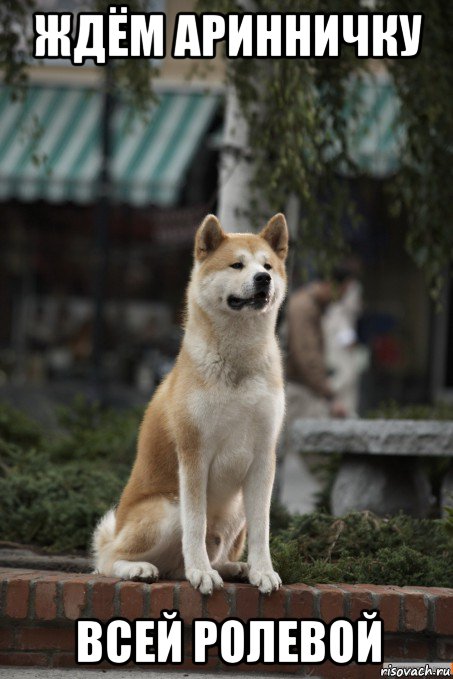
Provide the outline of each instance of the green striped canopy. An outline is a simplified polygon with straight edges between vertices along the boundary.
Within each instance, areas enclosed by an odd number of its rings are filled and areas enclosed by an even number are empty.
[[[42,199],[52,202],[73,201],[79,203],[89,203],[97,198],[99,172],[101,163],[101,133],[102,97],[100,92],[86,88],[38,86],[34,85],[28,89],[24,98],[12,102],[9,89],[5,87],[0,88],[0,200],[15,198],[26,201]],[[130,107],[120,103],[116,106],[113,118],[113,147],[111,171],[113,182],[113,199],[139,206],[151,203],[163,206],[173,205],[177,201],[184,183],[186,173],[219,105],[220,97],[215,94],[192,92],[167,92],[160,95],[158,102],[146,117],[134,113]]]
[[[96,199],[101,159],[101,130],[102,98],[100,92],[87,88],[35,86],[29,88],[23,99],[13,102],[7,87],[0,88],[0,201],[12,198],[29,201],[40,199],[56,202],[70,201],[88,203]],[[175,205],[180,195],[187,171],[220,103],[220,95],[194,92],[166,92],[161,95],[145,120],[121,102],[116,106],[113,122],[114,137],[112,162],[113,196],[115,200],[139,206],[151,203],[163,206]],[[348,141],[349,153],[360,171],[377,178],[389,176],[398,169],[404,133],[397,124],[399,108],[397,98],[389,76],[384,73],[377,76],[368,74],[352,77],[349,91],[348,122]]]
[[[395,173],[400,165],[400,158],[404,144],[404,131],[399,122],[400,105],[393,82],[386,71],[377,74],[373,74],[365,72],[355,75],[351,78],[348,90],[348,104],[345,112],[348,119],[348,152],[360,171],[376,178],[383,178]]]

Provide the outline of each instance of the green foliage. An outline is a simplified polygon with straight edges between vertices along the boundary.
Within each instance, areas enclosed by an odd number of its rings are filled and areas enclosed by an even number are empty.
[[[453,574],[444,566],[453,560],[453,544],[447,523],[441,520],[415,519],[402,515],[389,519],[380,519],[368,513],[353,513],[339,520],[321,512],[294,517],[286,528],[274,534],[271,543],[274,564],[285,582],[304,582],[310,584],[327,582],[370,583],[385,583],[398,585],[453,586]]]
[[[293,193],[301,199],[303,213],[299,224],[294,251],[303,264],[302,254],[310,251],[320,268],[326,270],[344,253],[345,245],[342,233],[342,220],[346,214],[354,221],[356,217],[345,183],[338,179],[337,171],[340,164],[350,169],[354,166],[347,153],[346,122],[346,95],[349,76],[353,68],[361,68],[364,62],[356,59],[353,49],[345,48],[340,59],[233,59],[228,64],[228,79],[235,87],[245,117],[249,127],[249,142],[253,153],[254,171],[248,215],[257,228],[263,221],[262,209],[274,211],[284,209],[289,196]],[[330,0],[284,0],[278,4],[278,12],[338,12],[338,6]],[[240,1],[198,0],[199,11],[241,12],[243,8]],[[252,6],[262,13],[276,11],[276,3],[272,0],[256,0]],[[346,0],[342,5],[342,12],[357,11],[357,0]],[[335,158],[331,151],[335,146]]]
[[[36,0],[6,0],[0,3],[0,72],[5,83],[13,87],[13,97],[21,96],[28,82],[26,68],[32,60],[33,48],[33,12],[41,10]],[[155,98],[152,83],[156,70],[151,59],[113,59],[113,90],[137,111],[143,114],[149,112],[149,108]],[[120,5],[125,4],[119,0],[89,0],[83,4],[83,11],[107,12],[110,5]],[[149,0],[128,0],[128,7],[134,12],[149,12]]]
[[[445,510],[446,515],[444,523],[445,523],[445,528],[447,532],[447,533],[453,541],[453,507],[447,507]]]
[[[453,421],[453,404],[449,403],[425,404],[420,404],[402,405],[394,400],[390,400],[381,403],[377,408],[367,413],[366,417],[373,419],[391,419],[430,420],[449,421]]]
[[[0,533],[2,540],[19,541],[27,544],[34,543],[53,551],[86,549],[94,526],[99,517],[118,499],[127,471],[123,469],[123,480],[120,475],[120,469],[110,469],[84,464],[73,460],[57,466],[46,452],[34,449],[26,451],[11,444],[2,448],[2,467],[0,473],[0,513],[8,519],[2,523]]]
[[[316,508],[320,511],[329,513],[330,509],[330,500],[333,487],[343,456],[340,454],[333,454],[329,455],[316,455],[315,460],[309,463],[310,469],[316,476],[320,482],[320,490],[315,494],[316,502]]]
[[[401,103],[401,117],[406,135],[406,143],[401,160],[402,166],[393,186],[394,206],[406,212],[409,223],[406,246],[409,253],[417,264],[424,269],[435,296],[439,294],[445,269],[453,262],[453,236],[450,207],[452,197],[451,182],[445,180],[451,174],[452,150],[450,141],[453,137],[453,109],[451,102],[453,87],[453,52],[451,48],[450,28],[453,23],[453,5],[439,0],[379,0],[376,10],[392,12],[423,12],[425,16],[422,49],[420,55],[414,59],[393,59],[389,64]]]
[[[334,263],[345,248],[340,222],[346,213],[354,217],[347,187],[338,178],[338,168],[355,168],[348,154],[345,107],[348,82],[351,75],[369,67],[369,61],[355,58],[354,47],[343,45],[340,59],[235,59],[228,63],[229,79],[235,86],[250,132],[250,146],[253,152],[255,175],[253,181],[254,200],[250,205],[250,212],[260,222],[259,206],[267,203],[274,211],[284,208],[289,195],[293,193],[301,198],[303,216],[300,221],[297,238],[298,251],[310,251],[325,271]],[[450,224],[451,183],[447,181],[452,163],[453,109],[449,103],[453,89],[453,75],[450,27],[453,21],[453,5],[437,0],[377,0],[372,11],[393,13],[408,12],[423,12],[425,16],[422,50],[418,58],[386,60],[385,66],[391,73],[401,105],[400,119],[406,138],[399,172],[391,183],[392,213],[405,213],[408,221],[407,250],[418,266],[423,267],[434,294],[438,296],[443,271],[453,260],[453,231]],[[278,3],[278,12],[338,12],[338,3],[333,0],[285,0]],[[242,12],[243,4],[238,0],[198,0],[199,11]],[[275,0],[255,0],[248,5],[260,12],[271,12],[277,9]],[[341,4],[341,12],[368,11],[358,0],[349,0]],[[348,101],[347,116],[353,119],[358,114],[353,102]],[[339,153],[333,158],[326,150],[331,149],[333,140]]]
[[[26,83],[25,67],[31,53],[28,49],[29,45],[24,37],[30,29],[32,13],[36,9],[35,0],[6,0],[0,3],[0,73],[2,73],[5,84],[15,87],[17,94]]]
[[[10,442],[22,447],[27,448],[33,447],[37,448],[42,445],[43,433],[39,425],[17,410],[3,402],[0,406],[0,441],[6,442]]]
[[[139,419],[138,412],[120,414],[109,410],[104,411],[79,399],[71,409],[62,409],[60,415],[61,433],[46,438],[32,421],[7,406],[0,406],[0,514],[8,519],[0,524],[0,539],[36,544],[53,551],[87,549],[94,524],[118,499],[130,471]]]
[[[74,459],[75,451],[77,460],[110,465],[121,463],[129,463],[133,458],[140,415],[138,409],[125,414],[119,414],[109,409],[104,409],[96,404],[91,404],[82,398],[77,398],[71,408],[61,408],[58,414],[59,423],[64,431],[54,439],[50,441],[49,450],[52,460],[59,461]]]

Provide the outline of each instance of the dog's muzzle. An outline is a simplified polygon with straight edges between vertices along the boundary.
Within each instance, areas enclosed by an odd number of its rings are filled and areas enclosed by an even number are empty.
[[[236,310],[240,310],[245,307],[246,307],[258,310],[262,309],[270,302],[270,292],[271,276],[265,272],[261,272],[254,275],[254,284],[255,292],[250,298],[242,298],[232,295],[228,297],[227,302],[230,308]]]

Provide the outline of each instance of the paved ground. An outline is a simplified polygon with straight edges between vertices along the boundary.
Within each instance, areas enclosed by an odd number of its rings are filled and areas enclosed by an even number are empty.
[[[205,673],[183,670],[179,672],[163,670],[161,667],[155,670],[145,669],[125,670],[117,669],[107,670],[81,669],[74,668],[64,669],[30,668],[0,668],[0,677],[11,679],[79,679],[82,677],[85,679],[105,679],[107,673],[111,673],[112,679],[117,679],[137,677],[139,673],[145,671],[148,676],[157,677],[164,679],[182,679],[185,677],[190,677],[190,679],[205,679],[208,675],[215,679],[245,679],[248,677],[263,677],[262,673],[258,674],[252,673],[233,672],[223,673]],[[267,675],[273,679],[284,679],[293,675],[285,674],[276,674],[272,673]],[[311,677],[311,679],[316,679],[316,677]]]

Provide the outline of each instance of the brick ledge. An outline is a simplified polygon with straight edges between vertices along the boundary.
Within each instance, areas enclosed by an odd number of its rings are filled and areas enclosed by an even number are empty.
[[[383,619],[386,634],[384,647],[386,659],[410,661],[430,660],[447,661],[453,660],[453,589],[342,584],[309,586],[301,584],[289,585],[269,596],[262,596],[255,587],[245,584],[225,583],[225,588],[209,597],[203,597],[186,582],[162,581],[150,585],[94,575],[18,569],[0,568],[0,665],[21,665],[55,667],[74,666],[74,621],[80,617],[93,617],[104,620],[119,616],[131,619],[142,617],[158,617],[162,609],[178,609],[186,625],[190,625],[195,617],[208,617],[219,621],[232,615],[244,620],[254,617],[273,618],[319,618],[326,622],[340,616],[356,620],[363,609],[378,608]],[[286,671],[301,674],[311,673],[323,677],[348,677],[352,679],[379,676],[378,667],[350,665],[340,668],[327,662],[314,668],[295,666],[249,666],[236,668],[253,672]],[[210,656],[208,669],[224,669],[216,656]],[[191,668],[189,647],[184,668]]]

